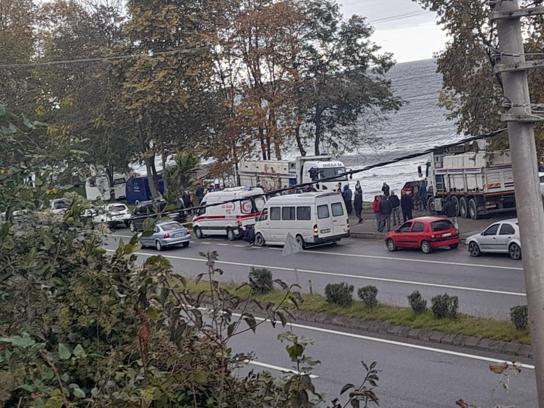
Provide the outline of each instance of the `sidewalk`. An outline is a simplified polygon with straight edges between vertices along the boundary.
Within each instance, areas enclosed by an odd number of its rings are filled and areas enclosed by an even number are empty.
[[[383,233],[377,232],[377,228],[375,214],[366,210],[363,213],[363,221],[360,225],[355,215],[350,217],[351,235],[353,238],[364,239],[371,239],[380,240],[384,239],[385,234]],[[475,220],[458,217],[459,226],[461,239],[463,240],[472,235],[480,232],[487,226],[498,220],[507,219],[516,217],[515,213],[506,213],[491,217]],[[414,217],[424,216],[429,214],[418,211],[414,211]],[[392,227],[392,229],[397,227],[390,226]]]

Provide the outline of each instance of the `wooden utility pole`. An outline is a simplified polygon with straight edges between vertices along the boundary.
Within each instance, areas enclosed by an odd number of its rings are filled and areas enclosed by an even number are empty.
[[[544,65],[544,60],[526,61],[521,26],[521,18],[544,14],[544,7],[529,7],[521,9],[518,0],[498,0],[490,2],[494,8],[491,18],[497,24],[499,43],[500,63],[495,66],[495,72],[501,75],[508,112],[502,115],[502,120],[507,122],[514,179],[518,220],[520,228],[524,270],[528,304],[532,347],[535,366],[538,397],[538,407],[544,408],[544,251],[542,242],[544,237],[544,211],[539,186],[538,172],[534,131],[534,123],[544,119],[532,113],[527,73],[528,69]]]

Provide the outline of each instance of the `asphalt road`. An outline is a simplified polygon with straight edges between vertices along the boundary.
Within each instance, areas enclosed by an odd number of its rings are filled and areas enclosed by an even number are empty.
[[[381,407],[410,408],[425,408],[454,407],[457,400],[462,399],[479,407],[509,406],[519,408],[536,407],[536,388],[533,368],[528,363],[523,367],[520,374],[509,378],[510,391],[505,391],[500,383],[502,377],[488,370],[494,359],[504,361],[500,357],[459,353],[451,349],[417,348],[411,343],[392,343],[380,338],[365,338],[348,333],[323,331],[323,329],[297,325],[289,328],[299,336],[312,339],[313,343],[307,350],[307,354],[322,363],[312,372],[318,377],[313,380],[319,392],[324,393],[328,401],[336,397],[345,383],[361,384],[363,376],[361,361],[378,363],[380,381],[377,390]],[[257,328],[257,334],[249,332],[234,338],[231,345],[236,352],[254,352],[256,362],[266,367],[249,365],[254,370],[266,369],[281,376],[281,369],[294,369],[285,350],[285,345],[276,340],[277,335],[287,328],[272,328],[267,322]]]
[[[217,251],[219,255],[218,265],[226,272],[221,279],[238,282],[247,281],[250,266],[266,267],[272,270],[273,276],[286,282],[300,284],[305,292],[309,291],[309,280],[315,293],[323,293],[325,285],[332,282],[346,282],[357,287],[373,285],[379,289],[378,298],[380,302],[393,305],[408,306],[407,296],[417,288],[428,301],[433,296],[445,292],[459,297],[459,311],[473,315],[503,319],[509,319],[509,311],[512,306],[526,304],[522,263],[501,255],[487,255],[477,258],[470,258],[465,249],[437,251],[427,255],[411,250],[389,253],[382,242],[350,239],[341,241],[338,245],[315,248],[290,256],[282,256],[282,248],[272,247],[258,248],[249,246],[243,241],[229,241],[219,238],[207,238],[203,240],[194,240],[189,248],[171,248],[160,253],[170,260],[175,271],[189,278],[205,271],[204,258],[200,257],[199,252]],[[115,249],[119,239],[127,240],[130,236],[129,230],[116,230],[106,241],[107,249]],[[141,259],[158,253],[153,248],[137,252]]]

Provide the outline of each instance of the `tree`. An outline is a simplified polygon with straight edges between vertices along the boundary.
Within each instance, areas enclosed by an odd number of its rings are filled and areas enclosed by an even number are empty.
[[[503,109],[504,99],[500,77],[493,73],[493,68],[499,59],[496,26],[489,26],[489,2],[482,0],[458,0],[453,7],[450,1],[442,0],[414,0],[423,7],[436,12],[440,23],[448,35],[449,40],[444,51],[437,54],[438,72],[442,74],[444,82],[440,103],[450,111],[449,118],[456,122],[459,133],[470,134],[478,134],[490,132],[505,126],[500,120],[500,114]],[[544,25],[542,19],[535,18],[525,20],[526,53],[543,53]],[[532,101],[540,102],[544,100],[543,86],[544,78],[543,70],[539,69],[530,71],[530,85]],[[535,131],[540,154],[544,154],[544,127],[538,126]],[[506,137],[492,140],[494,148],[508,148],[508,141]],[[521,3],[530,4],[530,0]]]
[[[183,132],[187,123],[202,125],[200,120],[185,120],[201,116],[203,109],[193,112],[192,107],[202,107],[201,96],[206,94],[211,76],[211,66],[210,49],[214,42],[214,37],[210,30],[210,19],[216,9],[212,2],[204,0],[195,1],[181,0],[172,1],[160,0],[134,0],[127,2],[130,19],[126,27],[128,46],[125,52],[142,56],[124,61],[119,65],[123,83],[122,101],[137,126],[136,141],[139,159],[145,162],[149,178],[150,191],[155,199],[159,196],[155,155],[165,156],[168,151],[183,144],[195,146],[195,138],[200,136],[195,130]]]
[[[313,0],[302,3],[303,13],[307,17],[306,28],[303,38],[303,51],[297,62],[297,68],[300,73],[299,98],[299,111],[304,113],[307,133],[306,138],[313,140],[314,154],[319,155],[324,147],[330,151],[339,152],[352,151],[363,143],[365,138],[361,133],[365,123],[378,122],[384,118],[384,114],[397,110],[401,105],[401,100],[393,95],[390,82],[384,75],[393,65],[391,53],[379,54],[379,47],[369,40],[373,30],[362,16],[353,15],[348,21],[343,21],[337,1],[325,0]]]
[[[195,183],[196,174],[200,165],[200,159],[191,153],[179,152],[174,157],[174,164],[164,170],[164,180],[168,187],[170,202],[174,201],[180,197],[182,193],[193,188]]]

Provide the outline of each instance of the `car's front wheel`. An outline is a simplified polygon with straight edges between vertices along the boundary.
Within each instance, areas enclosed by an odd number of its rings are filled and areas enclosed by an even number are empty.
[[[200,227],[194,227],[193,231],[197,239],[203,239],[204,237],[204,235]]]
[[[470,242],[468,248],[468,249],[470,256],[475,257],[477,257],[481,255],[481,251],[479,245],[475,242]]]
[[[451,249],[453,250],[458,248],[459,246],[459,244],[457,243],[455,244],[453,244],[449,245],[450,249]]]
[[[521,249],[521,248],[518,244],[514,243],[511,243],[509,247],[509,254],[511,258],[512,259],[516,260],[520,260],[522,256]]]
[[[424,254],[429,254],[432,252],[432,248],[430,242],[428,241],[423,241],[421,244],[421,249]]]
[[[136,228],[135,227],[134,222],[130,221],[132,222],[129,222],[129,228],[131,232],[136,232]]]
[[[386,243],[387,249],[391,252],[393,252],[397,250],[397,247],[393,239],[388,239]]]
[[[255,237],[255,245],[259,246],[260,247],[264,246],[265,242],[263,235],[261,233],[257,233]]]

